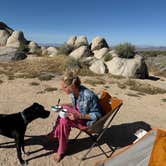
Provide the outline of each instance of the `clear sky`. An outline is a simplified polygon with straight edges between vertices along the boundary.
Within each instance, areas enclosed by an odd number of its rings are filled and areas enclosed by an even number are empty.
[[[136,45],[143,45],[166,46],[166,0],[39,0],[0,0],[0,21],[2,21],[15,30],[22,30],[26,39],[35,41],[39,43],[63,43],[69,39],[69,37],[76,35],[83,35],[87,36],[89,43],[96,36],[101,36],[105,38],[110,46],[125,42],[129,42]]]

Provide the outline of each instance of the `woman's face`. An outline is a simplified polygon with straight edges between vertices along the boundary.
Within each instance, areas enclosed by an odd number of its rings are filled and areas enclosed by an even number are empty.
[[[68,94],[71,94],[73,92],[72,85],[68,85],[64,83],[66,82],[62,81],[61,85],[63,90]]]

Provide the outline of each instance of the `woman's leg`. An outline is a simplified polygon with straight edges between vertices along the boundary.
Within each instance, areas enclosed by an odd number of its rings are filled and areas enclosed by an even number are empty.
[[[59,142],[59,145],[57,153],[60,154],[66,153],[65,152],[67,147],[69,134],[71,129],[71,127],[68,121],[70,121],[66,118],[58,118],[57,121],[56,127],[54,133],[54,137],[58,138]]]
[[[82,128],[80,129],[86,128],[85,122],[81,120],[75,121],[73,121],[67,118],[62,118],[58,117],[56,124],[54,128],[54,132],[53,133],[55,138],[58,138],[59,142],[59,144],[57,154],[54,159],[57,161],[60,161],[63,154],[66,152],[68,144],[68,139],[71,129],[71,127]],[[65,107],[69,112],[74,111],[76,110],[72,108],[74,107],[72,107],[66,106],[68,107]]]

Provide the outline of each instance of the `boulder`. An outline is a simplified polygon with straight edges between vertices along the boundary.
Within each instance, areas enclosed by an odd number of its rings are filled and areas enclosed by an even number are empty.
[[[107,52],[113,56],[111,57],[118,57],[118,55],[115,50],[110,50],[112,51]]]
[[[36,42],[32,41],[31,41],[28,46],[29,50],[29,54],[30,52],[32,54],[41,52],[40,48]]]
[[[88,41],[86,36],[80,36],[76,38],[74,45],[75,48],[77,48],[81,46],[88,46]]]
[[[120,75],[126,77],[137,78],[141,78],[143,79],[148,77],[148,69],[146,63],[144,61],[143,57],[139,56],[141,55],[136,55],[135,58],[130,59],[126,59],[118,57],[112,57],[114,58],[110,61],[106,62],[107,68],[108,68],[108,72],[115,75]]]
[[[75,42],[77,38],[76,36],[72,36],[74,37],[70,37],[68,41],[66,43],[69,45],[74,47],[75,43]]]
[[[8,39],[10,35],[8,31],[4,30],[0,30],[0,46],[5,46],[7,42],[7,38]]]
[[[86,57],[90,55],[90,51],[88,47],[89,46],[80,46],[80,47],[76,49],[69,54],[69,56],[74,58],[77,59],[84,57]]]
[[[11,59],[17,51],[17,48],[9,47],[0,47],[0,61],[10,61]]]
[[[27,42],[25,38],[24,39],[24,35],[23,32],[19,31],[13,31],[12,35],[8,38],[6,45],[8,47],[16,47],[16,48],[20,47],[21,44],[24,44],[22,45],[27,44]]]
[[[0,47],[0,56],[4,56],[9,54],[17,52],[17,48],[9,47]]]
[[[109,47],[105,39],[101,37],[98,36],[96,37],[92,40],[91,47],[91,51],[98,50],[105,47],[108,48],[109,48]]]
[[[92,64],[89,68],[92,72],[99,74],[102,74],[107,73],[107,68],[103,61],[102,60],[98,60],[93,63]]]
[[[42,56],[44,56],[48,55],[47,47],[43,46],[41,46],[41,52]]]
[[[105,48],[102,48],[98,50],[94,50],[94,52],[93,52],[95,57],[98,59],[102,59],[101,58],[105,56],[103,55],[106,55],[108,53],[109,49],[104,47]]]
[[[58,51],[57,48],[53,47],[48,47],[47,50],[48,54],[50,57],[57,56],[58,55]]]
[[[12,29],[5,24],[6,23],[0,22],[0,30],[5,30],[10,36],[12,34],[13,30],[14,29]]]

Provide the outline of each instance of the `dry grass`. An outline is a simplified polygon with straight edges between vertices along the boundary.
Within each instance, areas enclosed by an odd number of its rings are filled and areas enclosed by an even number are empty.
[[[48,80],[52,79],[53,75],[53,73],[56,74],[61,74],[67,69],[69,70],[68,62],[71,61],[71,58],[67,56],[64,56],[60,55],[62,56],[50,57],[39,57],[35,58],[32,60],[25,59],[25,60],[13,62],[0,62],[0,75],[3,74],[9,77],[8,78],[8,79],[21,78],[38,78],[41,80]],[[80,70],[80,75],[87,75],[92,76],[96,75],[88,69],[88,66],[83,66]],[[48,74],[45,73],[50,73]]]
[[[44,91],[48,92],[57,91],[57,88],[53,87],[47,87],[49,88],[45,88]]]
[[[126,85],[128,85],[131,90],[137,91],[142,93],[154,95],[155,94],[162,94],[166,93],[166,90],[156,87],[153,86],[149,84],[145,83],[142,84],[134,80],[128,79],[130,80],[126,81]]]
[[[83,82],[86,84],[88,84],[93,86],[100,85],[98,84],[104,85],[105,84],[105,80],[101,79],[94,78],[92,79],[87,79]]]
[[[35,86],[41,85],[39,83],[35,82],[31,82],[30,85]]]
[[[62,56],[58,56],[60,57],[52,58],[37,58],[33,60],[25,60],[16,62],[4,63],[1,62],[0,65],[1,67],[0,74],[4,74],[8,76],[8,78],[32,78],[39,77],[41,72],[51,72],[58,73],[64,70],[64,65],[63,65],[67,59]]]
[[[141,97],[139,95],[131,93],[127,93],[126,95],[133,97]]]

